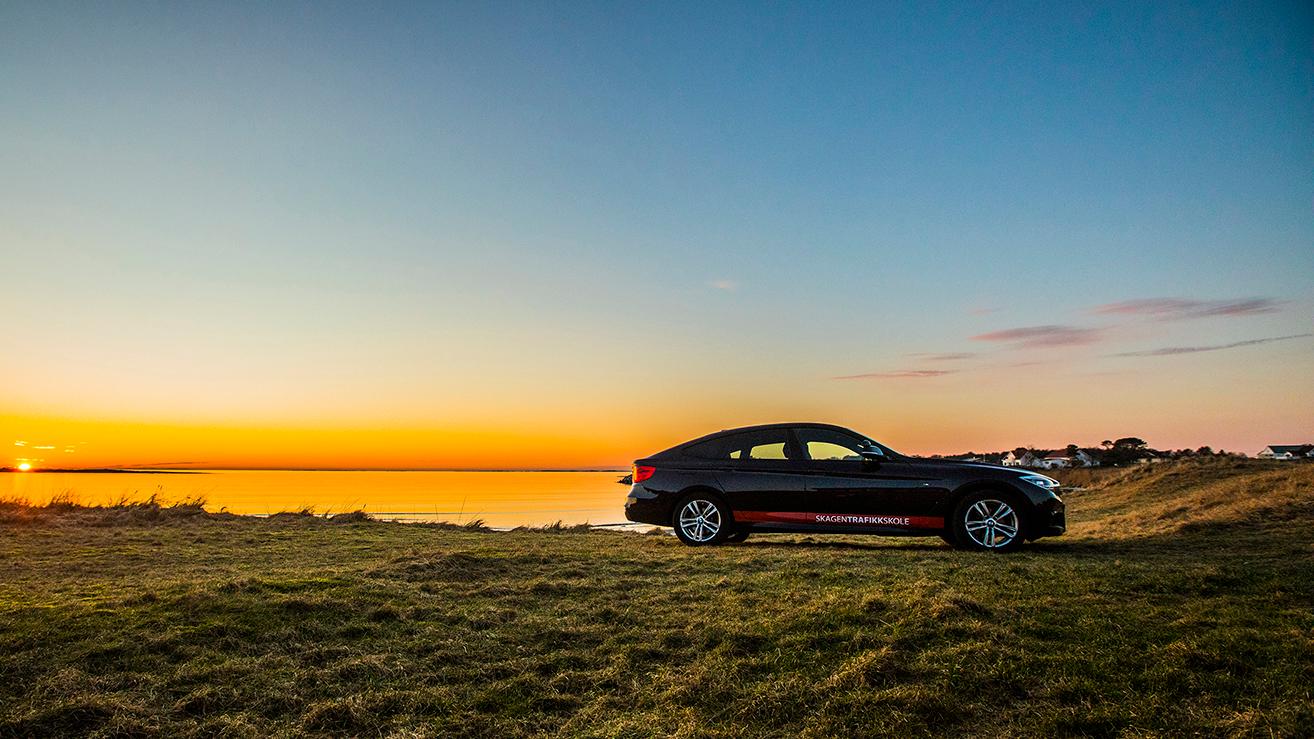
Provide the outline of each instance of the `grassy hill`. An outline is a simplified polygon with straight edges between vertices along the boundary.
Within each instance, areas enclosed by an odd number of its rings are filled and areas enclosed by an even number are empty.
[[[91,509],[0,504],[0,735],[91,734],[264,736],[269,734],[702,736],[965,735],[1311,735],[1314,722],[1314,465],[1207,460],[1069,475],[1070,534],[1004,557],[952,551],[937,540],[761,536],[740,545],[692,551],[668,536],[565,530],[506,533],[289,515],[266,520],[206,514],[194,506]]]

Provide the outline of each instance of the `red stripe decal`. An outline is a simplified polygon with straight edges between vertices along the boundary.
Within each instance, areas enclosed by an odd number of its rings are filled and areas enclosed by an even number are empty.
[[[899,527],[929,529],[943,529],[945,520],[941,517],[853,514],[801,512],[732,511],[735,520],[740,522],[783,523],[847,526]]]

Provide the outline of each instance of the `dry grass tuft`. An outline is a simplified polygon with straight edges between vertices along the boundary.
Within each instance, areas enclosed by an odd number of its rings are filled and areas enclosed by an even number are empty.
[[[570,525],[564,524],[559,520],[553,523],[541,526],[533,527],[524,526],[513,529],[516,532],[532,532],[554,534],[587,533],[593,530],[591,526],[586,523]]]

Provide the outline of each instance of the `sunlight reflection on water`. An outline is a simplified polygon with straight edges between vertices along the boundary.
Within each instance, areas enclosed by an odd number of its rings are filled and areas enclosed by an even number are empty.
[[[40,505],[66,492],[78,503],[93,505],[113,503],[121,499],[140,500],[154,494],[166,502],[202,497],[208,510],[261,515],[312,508],[316,513],[338,513],[361,509],[379,518],[415,521],[444,521],[464,523],[478,518],[493,527],[540,526],[560,521],[565,524],[612,524],[624,522],[623,506],[628,487],[615,483],[624,471],[595,472],[303,471],[223,470],[188,474],[110,473],[7,473],[0,475],[0,497],[16,498]]]

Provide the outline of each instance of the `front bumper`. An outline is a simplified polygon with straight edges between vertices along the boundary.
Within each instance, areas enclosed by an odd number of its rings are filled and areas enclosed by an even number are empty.
[[[1030,538],[1032,539],[1063,534],[1066,530],[1066,511],[1064,502],[1057,497],[1053,498],[1035,507],[1032,519]]]

